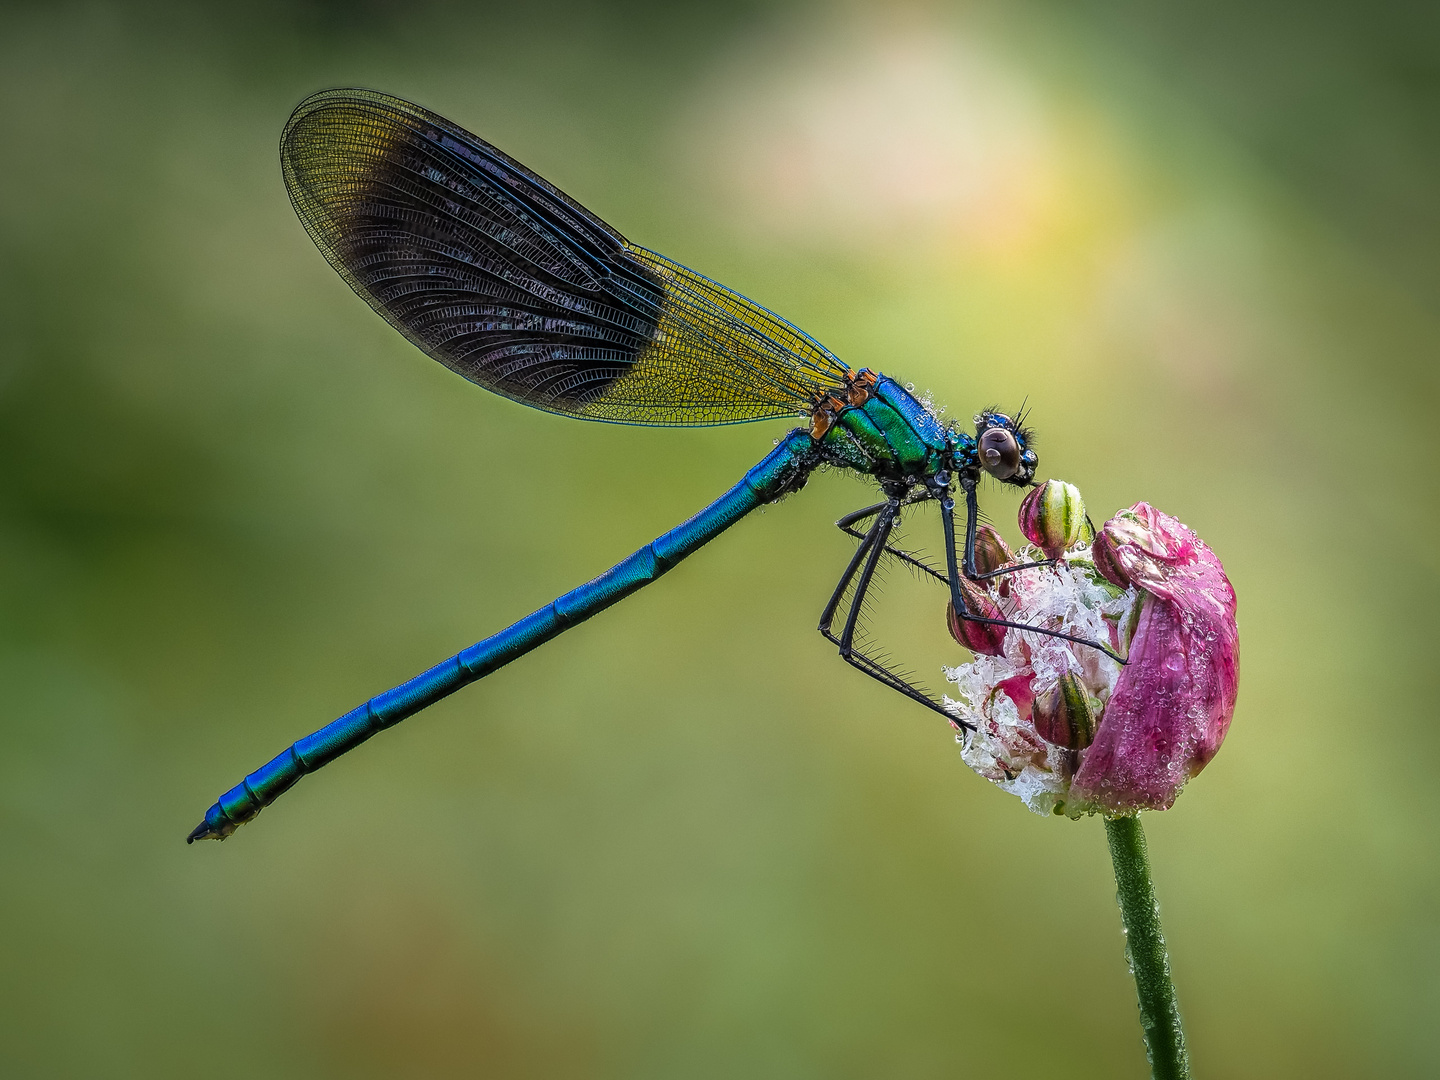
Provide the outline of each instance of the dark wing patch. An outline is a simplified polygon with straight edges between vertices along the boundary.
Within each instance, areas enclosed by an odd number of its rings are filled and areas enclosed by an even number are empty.
[[[842,382],[846,367],[789,323],[707,279],[626,241],[616,231],[510,157],[433,113],[396,98],[364,90],[334,90],[315,95],[297,107],[282,135],[281,160],[286,184],[300,220],[329,262],[362,298],[423,351],[471,381],[530,406],[584,418],[643,424],[718,424],[805,412],[814,391]]]

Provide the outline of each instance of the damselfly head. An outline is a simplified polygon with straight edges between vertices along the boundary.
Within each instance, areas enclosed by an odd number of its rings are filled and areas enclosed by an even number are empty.
[[[999,481],[1024,488],[1030,484],[1038,464],[1037,456],[1029,446],[1031,433],[1007,415],[991,409],[976,416],[977,461],[983,470]]]

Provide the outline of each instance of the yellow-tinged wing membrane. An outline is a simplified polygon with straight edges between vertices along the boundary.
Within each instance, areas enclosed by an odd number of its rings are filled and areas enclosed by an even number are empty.
[[[473,382],[528,405],[581,418],[649,425],[711,425],[806,413],[815,392],[841,385],[847,370],[833,355],[786,321],[687,268],[637,246],[512,158],[433,113],[395,98],[364,90],[335,90],[315,95],[296,108],[281,138],[284,179],[300,219],[328,261],[364,300],[426,353]]]

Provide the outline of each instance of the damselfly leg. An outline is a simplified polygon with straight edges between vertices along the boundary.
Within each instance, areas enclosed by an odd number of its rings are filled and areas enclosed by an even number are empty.
[[[973,487],[966,489],[967,516],[962,567],[967,579],[981,582],[1024,570],[1055,565],[1056,560],[1048,559],[1006,566],[984,573],[979,572],[975,564],[975,549],[979,515],[978,501],[975,490]],[[953,551],[953,543],[947,542],[947,546]]]
[[[962,570],[969,580],[984,581],[1015,572],[1055,565],[1055,560],[1044,560],[1003,567],[987,573],[979,573],[974,566],[978,505],[974,492],[967,489],[967,519],[963,547],[956,537],[953,500],[947,496],[941,499],[941,515],[945,541],[947,573],[943,574],[911,553],[889,544],[900,512],[900,502],[893,499],[858,510],[837,521],[837,527],[860,542],[822,613],[819,630],[836,647],[846,662],[906,696],[950,718],[950,714],[921,687],[913,684],[883,661],[855,644],[857,636],[863,638],[864,607],[880,559],[887,555],[948,587],[957,614],[962,619],[1014,628],[1066,640],[1097,649],[1119,662],[1125,661],[1104,644],[1051,629],[1003,619],[988,618],[969,610],[958,582]],[[837,637],[832,629],[839,610],[848,592],[852,595],[843,628]],[[856,526],[873,518],[873,523],[863,531]]]
[[[1104,644],[1051,629],[1008,620],[985,617],[969,610],[960,586],[961,560],[957,547],[954,519],[954,500],[947,494],[941,500],[941,516],[944,533],[949,588],[956,613],[963,620],[1013,628],[1069,641],[1096,649],[1123,665],[1125,660]],[[966,533],[963,554],[968,576],[974,579],[974,551],[975,533],[978,521],[978,504],[973,489],[966,489],[967,511]],[[1032,565],[1054,565],[1049,561]],[[1022,567],[1008,568],[1014,570]]]
[[[922,688],[913,684],[888,666],[882,659],[867,652],[855,640],[863,635],[862,627],[865,603],[881,558],[887,554],[908,562],[938,577],[933,570],[908,554],[887,545],[901,507],[898,501],[891,500],[858,511],[841,519],[836,525],[861,541],[823,611],[818,628],[824,637],[838,648],[842,659],[878,681],[953,721],[951,714]],[[832,629],[838,611],[848,592],[851,597],[842,632],[837,636]],[[854,528],[855,524],[873,517],[875,522],[863,534]]]
[[[943,585],[948,585],[948,580],[945,575],[912,553],[896,547],[887,545],[885,550],[887,554],[907,565],[917,572],[929,576]],[[880,503],[848,515],[836,522],[836,526],[843,532],[857,540],[864,541],[867,533],[856,528],[855,523],[871,518],[888,504]]]

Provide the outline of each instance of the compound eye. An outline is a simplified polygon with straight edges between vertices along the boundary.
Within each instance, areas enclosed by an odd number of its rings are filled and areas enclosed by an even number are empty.
[[[990,428],[982,434],[979,443],[979,457],[982,468],[998,480],[1004,480],[1013,476],[1019,469],[1021,458],[1021,452],[1017,441],[1012,433],[1004,428]]]

